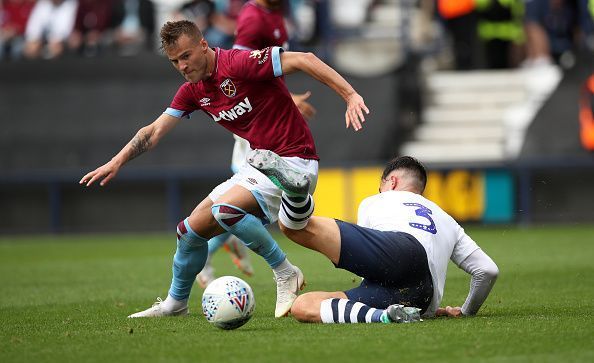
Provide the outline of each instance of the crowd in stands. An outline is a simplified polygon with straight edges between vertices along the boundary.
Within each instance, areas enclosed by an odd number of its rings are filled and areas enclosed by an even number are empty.
[[[153,48],[155,43],[153,36],[157,27],[157,8],[159,1],[141,0],[0,0],[0,59],[42,58],[49,59],[57,58],[67,52],[91,57],[99,55],[103,51],[114,48],[120,55],[130,55],[138,53],[142,48]],[[181,4],[166,19],[189,19],[197,22],[212,45],[226,47],[232,45],[236,17],[244,2],[240,0],[196,0]]]
[[[236,17],[246,0],[12,0],[0,0],[0,60],[10,60],[42,58],[52,59],[68,53],[92,57],[112,49],[121,55],[133,55],[144,49],[155,49],[157,30],[164,21],[186,19],[195,21],[203,31],[210,45],[230,48],[233,43]],[[505,68],[557,63],[567,67],[571,66],[573,50],[580,47],[594,51],[594,0],[417,0],[414,6],[418,9],[428,9],[434,21],[448,30],[454,62],[453,67],[461,70],[481,68]],[[301,8],[319,9],[322,4],[330,8],[343,8],[354,2],[342,2],[338,0],[285,0],[284,9],[290,24]],[[367,9],[386,1],[370,0],[365,2]],[[299,26],[289,26],[290,35],[295,36]],[[301,20],[314,26],[318,21]],[[309,11],[307,17],[316,17],[316,13]],[[393,2],[396,7],[401,2]]]
[[[594,52],[594,0],[437,0],[437,11],[452,38],[455,68],[462,70],[481,68],[497,69],[517,67],[537,67],[543,65],[558,64],[565,68],[570,68],[574,62],[574,52],[581,50]]]
[[[145,49],[154,49],[158,41],[156,32],[162,23],[169,20],[189,19],[197,23],[211,46],[230,48],[233,43],[236,20],[240,10],[247,0],[80,0],[0,0],[0,60],[12,60],[41,58],[48,59],[58,58],[66,53],[92,57],[114,50],[121,55],[134,55]],[[290,18],[289,7],[309,0],[287,0],[283,7],[289,21]]]
[[[97,55],[105,47],[113,45],[124,54],[134,51],[147,42],[148,37],[154,32],[155,27],[153,2],[146,0],[2,0],[0,4],[0,59],[41,58],[51,59],[59,57],[66,52],[79,53],[89,56]]]

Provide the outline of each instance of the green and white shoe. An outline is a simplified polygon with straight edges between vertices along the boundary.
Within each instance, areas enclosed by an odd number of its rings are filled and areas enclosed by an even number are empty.
[[[256,149],[249,152],[247,156],[247,160],[248,164],[260,171],[265,175],[278,187],[290,196],[305,196],[309,193],[309,189],[311,181],[309,176],[298,169],[294,168],[278,155],[271,151],[267,150]]]
[[[414,307],[406,307],[403,305],[397,304],[389,305],[380,318],[383,323],[407,323],[418,322],[422,321],[420,314],[421,309]]]

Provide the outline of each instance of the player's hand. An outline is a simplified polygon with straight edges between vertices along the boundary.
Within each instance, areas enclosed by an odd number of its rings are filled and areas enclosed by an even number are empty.
[[[362,123],[366,121],[363,112],[364,110],[366,114],[369,114],[369,110],[365,104],[363,98],[359,94],[355,92],[348,97],[347,102],[347,109],[345,114],[346,126],[348,129],[351,125],[356,132],[362,128]]]
[[[86,174],[79,182],[79,184],[87,186],[87,187],[91,185],[96,181],[100,180],[99,186],[103,186],[108,183],[111,179],[115,177],[119,170],[119,165],[112,160],[111,161],[96,169]]]
[[[293,101],[296,105],[303,116],[308,120],[312,118],[316,113],[316,109],[306,100],[311,96],[311,92],[309,90],[303,94],[291,94]]]
[[[435,315],[438,317],[444,316],[449,317],[462,317],[463,315],[461,311],[461,307],[455,307],[447,306],[444,308],[438,308],[436,311]]]

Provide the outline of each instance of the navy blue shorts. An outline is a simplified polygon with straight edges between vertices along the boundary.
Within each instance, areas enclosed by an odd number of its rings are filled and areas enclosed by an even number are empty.
[[[347,270],[364,278],[360,286],[344,292],[350,300],[361,302],[372,307],[383,309],[392,304],[400,304],[421,308],[423,313],[427,308],[433,296],[433,284],[426,253],[422,245],[416,238],[409,234],[401,232],[385,232],[367,228],[337,220],[341,236],[341,247],[339,263],[335,267]]]

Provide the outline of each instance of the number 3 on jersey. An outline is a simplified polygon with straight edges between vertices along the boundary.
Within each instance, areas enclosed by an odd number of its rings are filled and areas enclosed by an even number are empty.
[[[437,231],[436,226],[433,220],[430,216],[432,213],[432,211],[426,207],[418,203],[402,203],[406,206],[417,207],[415,211],[416,215],[427,219],[431,224],[424,224],[411,222],[409,225],[414,228],[416,228],[436,235]]]

